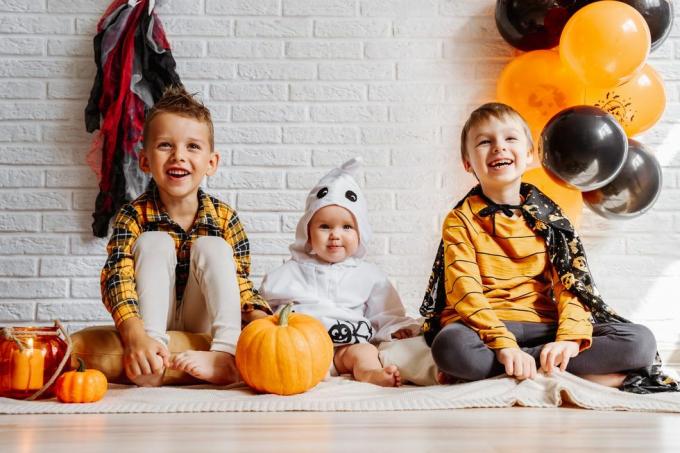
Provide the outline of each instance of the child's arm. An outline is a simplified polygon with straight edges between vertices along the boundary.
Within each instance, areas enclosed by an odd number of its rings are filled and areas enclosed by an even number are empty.
[[[420,331],[422,323],[407,316],[402,302],[398,293],[385,275],[379,281],[374,287],[364,308],[364,315],[371,323],[376,333],[373,337],[372,341],[377,342],[384,341],[388,341],[394,338],[402,339],[417,335]]]

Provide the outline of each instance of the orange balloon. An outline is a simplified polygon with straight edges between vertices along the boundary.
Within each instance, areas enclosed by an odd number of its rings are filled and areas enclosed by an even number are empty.
[[[602,89],[591,87],[586,87],[586,103],[600,108],[616,117],[629,137],[649,129],[660,119],[664,111],[666,103],[666,96],[662,79],[651,66],[645,65],[642,70],[626,83],[610,89]]]
[[[650,30],[643,16],[632,6],[620,1],[597,1],[580,9],[569,19],[562,32],[559,48],[560,55],[565,64],[571,68],[586,85],[607,88],[624,83],[642,68],[649,54],[651,46]]]
[[[502,71],[497,82],[497,97],[500,102],[510,105],[522,115],[530,127],[534,141],[534,149],[537,149],[537,140],[545,124],[558,112],[570,106],[582,104],[584,99],[585,87],[578,81],[573,73],[561,62],[558,52],[550,50],[535,50],[524,54],[512,60]]]
[[[577,229],[580,224],[583,207],[583,200],[581,192],[575,189],[569,188],[563,185],[555,178],[548,173],[543,167],[531,169],[526,171],[522,178],[523,181],[534,185],[560,206],[564,214]]]

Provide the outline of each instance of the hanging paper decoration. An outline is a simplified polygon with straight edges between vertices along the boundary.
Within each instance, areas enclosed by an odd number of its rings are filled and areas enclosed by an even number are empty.
[[[144,190],[147,181],[137,166],[137,157],[140,150],[145,113],[160,97],[167,86],[182,84],[175,70],[176,65],[160,21],[154,11],[155,0],[114,0],[99,21],[94,42],[95,61],[97,66],[97,73],[85,112],[86,128],[88,132],[98,131],[93,140],[93,144],[87,160],[99,177],[99,193],[96,200],[92,228],[95,236],[106,238],[110,219],[127,200],[134,198]]]

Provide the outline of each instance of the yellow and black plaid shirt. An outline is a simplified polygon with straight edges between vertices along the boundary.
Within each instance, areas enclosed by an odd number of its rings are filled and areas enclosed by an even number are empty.
[[[242,312],[248,312],[257,309],[272,313],[267,303],[257,292],[249,279],[250,262],[249,243],[241,223],[235,211],[226,204],[198,189],[199,207],[195,221],[190,231],[186,232],[163,210],[156,186],[152,184],[148,190],[134,201],[122,207],[114,221],[112,235],[107,246],[108,258],[101,273],[101,291],[103,300],[117,327],[125,320],[132,317],[139,317],[138,300],[135,284],[133,247],[138,237],[143,233],[149,231],[165,231],[174,239],[177,256],[176,280],[175,284],[177,307],[180,307],[189,272],[191,246],[196,239],[202,236],[218,236],[224,238],[233,250],[240,292]]]

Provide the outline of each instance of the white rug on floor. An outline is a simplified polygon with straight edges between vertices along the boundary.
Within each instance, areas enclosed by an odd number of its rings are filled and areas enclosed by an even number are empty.
[[[151,388],[140,388],[131,386],[111,385],[105,397],[100,402],[85,404],[62,404],[54,399],[31,402],[0,398],[0,414],[96,413],[144,413],[278,411],[371,411],[428,410],[522,406],[542,408],[561,406],[564,400],[587,409],[671,412],[680,412],[680,392],[650,395],[635,395],[604,387],[581,379],[568,373],[560,373],[550,377],[539,375],[536,379],[519,382],[509,377],[500,377],[472,383],[444,386],[385,388],[353,381],[345,377],[328,378],[313,389],[303,394],[291,396],[263,395],[255,394],[242,384],[226,387],[202,386]]]

